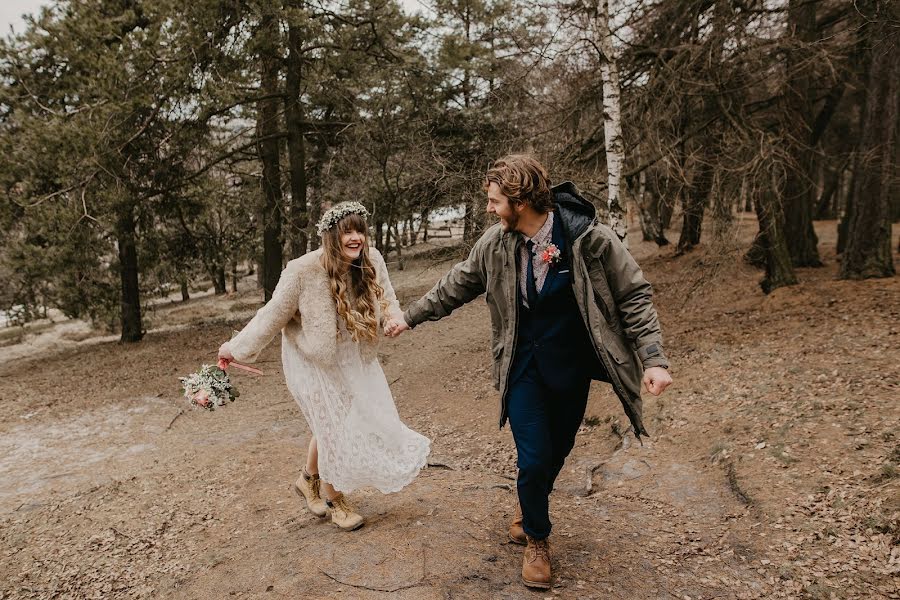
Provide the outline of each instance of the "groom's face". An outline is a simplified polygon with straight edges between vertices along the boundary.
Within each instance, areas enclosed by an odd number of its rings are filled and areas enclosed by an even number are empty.
[[[502,228],[504,232],[515,231],[518,224],[521,205],[514,205],[510,203],[509,198],[502,193],[498,184],[494,182],[490,182],[487,189],[488,200],[486,212],[496,215],[499,219]]]

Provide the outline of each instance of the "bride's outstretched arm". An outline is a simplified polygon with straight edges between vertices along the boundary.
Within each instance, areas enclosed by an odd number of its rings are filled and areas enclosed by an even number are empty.
[[[239,361],[254,362],[262,350],[273,338],[299,311],[299,296],[301,283],[298,270],[291,264],[281,273],[279,281],[268,303],[257,311],[256,315],[230,342],[226,342],[220,350],[221,357],[223,350],[231,353],[233,359]]]

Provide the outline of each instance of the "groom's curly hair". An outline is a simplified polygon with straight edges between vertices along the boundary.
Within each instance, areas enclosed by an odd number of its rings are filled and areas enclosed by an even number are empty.
[[[495,160],[487,172],[482,186],[486,190],[491,182],[496,183],[499,187],[502,194],[508,197],[511,204],[527,203],[536,211],[542,214],[552,211],[554,207],[553,195],[550,190],[551,182],[545,168],[532,156],[525,154],[511,154]]]

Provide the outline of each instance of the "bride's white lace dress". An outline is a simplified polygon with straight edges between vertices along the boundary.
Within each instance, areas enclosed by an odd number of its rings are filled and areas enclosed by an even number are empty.
[[[324,366],[311,362],[296,352],[282,352],[287,384],[317,440],[320,477],[342,492],[350,492],[361,487],[372,486],[385,493],[396,492],[410,483],[425,465],[430,448],[429,439],[410,429],[401,421],[383,371],[376,357],[366,358],[362,356],[359,345],[343,332],[338,340],[336,361],[332,365]]]
[[[377,341],[357,343],[348,335],[342,318],[338,317],[327,276],[321,263],[322,250],[318,249],[290,262],[283,272],[271,299],[230,343],[235,360],[252,362],[278,332],[282,332],[282,358],[286,382],[317,440],[320,477],[342,492],[350,492],[361,487],[372,486],[386,493],[398,491],[411,482],[426,463],[431,441],[407,427],[400,419],[376,352]],[[370,256],[390,314],[400,314],[400,309],[382,255],[371,247]],[[377,321],[382,317],[380,304],[376,311]]]

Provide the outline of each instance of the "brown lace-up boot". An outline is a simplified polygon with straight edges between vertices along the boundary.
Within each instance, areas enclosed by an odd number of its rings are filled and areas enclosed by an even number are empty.
[[[354,530],[360,527],[364,524],[364,519],[354,509],[348,502],[342,493],[331,499],[326,501],[327,505],[331,512],[331,519],[333,523],[342,529],[348,531]]]
[[[301,475],[295,483],[293,487],[295,492],[305,499],[308,509],[315,515],[321,517],[325,516],[327,512],[327,506],[325,501],[320,494],[320,487],[321,481],[318,474],[310,475],[304,467]]]
[[[526,545],[527,542],[526,535],[523,528],[523,519],[521,507],[517,500],[515,515],[509,527],[509,538],[511,542],[520,545]]]
[[[522,578],[525,585],[532,588],[547,589],[551,587],[551,560],[549,539],[537,540],[527,535],[527,546],[524,553],[522,572]]]

